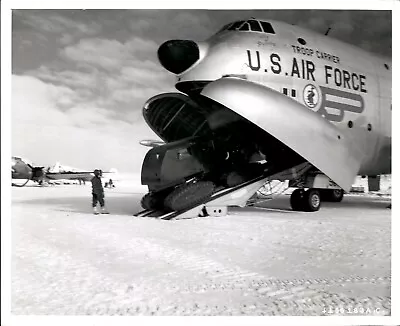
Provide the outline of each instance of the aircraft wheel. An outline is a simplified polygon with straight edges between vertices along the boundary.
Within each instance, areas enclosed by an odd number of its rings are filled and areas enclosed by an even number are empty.
[[[184,210],[202,203],[210,197],[214,191],[215,187],[214,183],[209,181],[199,181],[195,183],[189,183],[178,187],[167,196],[164,201],[164,207],[171,211],[179,211]]]
[[[305,192],[303,199],[303,207],[305,211],[313,212],[319,210],[321,204],[321,200],[320,193],[317,189],[310,189]]]
[[[303,209],[303,204],[305,191],[302,189],[295,189],[291,195],[290,200],[290,202],[291,206],[294,211],[302,211]]]
[[[321,196],[321,200],[331,202],[338,202],[342,201],[344,194],[344,190],[340,189],[322,189],[324,190],[320,190]]]
[[[236,186],[246,181],[245,177],[235,171],[233,171],[228,174],[225,179],[224,186],[228,187],[228,188]]]

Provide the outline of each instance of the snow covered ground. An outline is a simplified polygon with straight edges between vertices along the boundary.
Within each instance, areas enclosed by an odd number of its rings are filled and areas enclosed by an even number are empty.
[[[146,188],[141,186],[138,178],[115,181],[116,189],[106,189],[106,202],[111,215],[92,215],[90,185],[63,185],[43,187],[12,188],[12,314],[95,315],[384,315],[390,314],[391,226],[391,210],[386,209],[391,198],[365,195],[361,196],[347,195],[342,203],[324,203],[320,211],[314,213],[294,212],[290,210],[289,195],[281,195],[257,208],[231,209],[228,216],[166,221],[132,216],[140,209],[140,199]]]

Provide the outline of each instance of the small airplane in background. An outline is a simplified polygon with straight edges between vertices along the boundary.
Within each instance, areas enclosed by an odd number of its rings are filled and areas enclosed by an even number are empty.
[[[56,164],[52,167],[46,170],[46,177],[50,180],[67,180],[90,181],[94,176],[93,172],[86,171],[82,171],[82,169],[79,169],[60,164],[60,162],[56,162]]]
[[[318,211],[322,200],[340,202],[357,175],[368,176],[369,185],[379,185],[379,175],[391,173],[391,121],[392,105],[391,60],[321,34],[279,21],[250,18],[229,23],[205,41],[171,40],[164,42],[158,49],[158,59],[163,67],[176,76],[176,89],[181,92],[159,94],[149,99],[143,107],[143,116],[148,125],[163,142],[141,141],[142,145],[152,147],[146,155],[142,167],[142,184],[148,186],[149,192],[142,200],[142,205],[146,210],[145,216],[159,212],[190,212],[194,216],[203,209],[221,212],[228,206],[244,206],[249,198],[268,180],[289,180],[291,187],[297,188],[291,195],[291,207],[297,211]]]
[[[42,166],[35,166],[30,162],[28,160],[13,156],[11,161],[11,165],[12,179],[24,180],[21,184],[16,183],[12,183],[13,186],[22,187],[26,185],[30,181],[38,182],[39,186],[49,182],[49,180],[77,180],[90,181],[94,175],[92,171],[80,171],[77,169],[66,166],[62,166],[58,161],[53,167],[46,168]],[[114,173],[112,172],[101,172],[104,173]]]
[[[12,179],[24,180],[25,182],[21,184],[12,183],[13,186],[22,187],[26,185],[30,180],[34,181],[40,184],[42,184],[44,180],[44,166],[33,166],[33,164],[27,160],[22,158],[13,156],[11,159],[11,167]]]

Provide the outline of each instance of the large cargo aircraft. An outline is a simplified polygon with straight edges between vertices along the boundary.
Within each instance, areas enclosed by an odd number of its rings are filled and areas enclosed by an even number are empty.
[[[146,211],[142,216],[157,211],[169,214],[191,210],[192,215],[211,208],[222,207],[217,212],[225,212],[226,206],[234,205],[243,206],[262,184],[270,179],[290,180],[290,185],[297,188],[290,197],[293,210],[317,211],[322,200],[341,201],[344,192],[349,191],[357,174],[371,177],[391,173],[391,59],[379,56],[321,34],[282,22],[251,18],[230,23],[204,42],[195,42],[191,40],[169,40],[158,48],[158,57],[162,66],[177,77],[175,88],[181,92],[160,94],[149,99],[144,105],[143,114],[146,122],[165,144],[157,141],[147,154],[142,166],[142,183],[148,186],[149,192],[141,201]],[[152,146],[147,140],[144,145]]]

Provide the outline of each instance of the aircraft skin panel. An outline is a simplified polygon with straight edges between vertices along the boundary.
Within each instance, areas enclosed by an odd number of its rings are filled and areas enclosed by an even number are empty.
[[[25,173],[27,174],[23,173],[17,173],[13,172],[12,175],[12,179],[31,179],[32,177],[32,173],[30,172]]]
[[[371,130],[364,135],[363,141],[372,144],[371,137],[376,136],[375,148],[369,153],[369,160],[362,165],[360,172],[363,175],[368,175],[391,174],[391,158],[392,108],[391,60],[385,59],[380,59],[375,58],[375,64],[368,65],[374,68],[374,72],[371,76],[369,84],[371,85],[372,79],[375,84],[372,89],[374,93],[365,94],[365,98],[366,104],[365,111],[355,122],[362,120],[365,127],[371,124]],[[359,143],[362,143],[361,138]]]
[[[200,94],[221,104],[255,124],[282,142],[300,155],[324,173],[346,191],[350,189],[353,181],[359,170],[364,157],[362,152],[352,138],[328,121],[299,103],[267,87],[240,79],[234,78],[223,78],[207,85]]]
[[[392,66],[388,64],[388,71],[386,75],[379,75],[379,103],[380,130],[381,136],[379,141],[376,165],[377,173],[371,174],[369,175],[387,174],[391,174],[391,156],[392,146],[391,142],[392,128],[392,90],[391,75],[389,72]]]
[[[319,109],[319,113],[328,112],[334,115],[326,117],[354,139],[365,155],[359,171],[360,174],[376,174],[386,170],[382,164],[388,165],[379,157],[387,131],[381,120],[382,115],[386,113],[381,111],[380,84],[378,74],[387,74],[384,64],[385,60],[374,56],[366,52],[331,38],[328,39],[318,35],[315,48],[324,49],[324,53],[336,54],[335,62],[328,62],[316,61],[316,70],[321,73],[316,75],[316,79],[320,83],[319,88],[323,90],[322,82],[331,81],[328,91],[322,91],[332,97],[329,93],[342,92],[343,96],[336,97],[336,101],[346,104],[341,107],[335,104],[338,109],[342,110],[343,114],[336,120],[334,116],[337,112],[329,112],[329,101],[322,102]],[[362,101],[360,105],[350,99],[354,96],[359,96]],[[353,106],[361,106],[360,110],[352,110]],[[361,85],[361,78],[364,84]]]
[[[202,56],[200,61],[178,76],[178,83],[194,81],[213,81],[229,75],[235,75],[274,90],[296,101],[311,111],[316,112],[354,141],[358,150],[364,154],[358,174],[373,175],[390,172],[391,132],[391,59],[369,53],[350,44],[285,23],[269,20],[276,33],[274,34],[225,30],[210,37],[204,44],[208,44],[206,56]]]
[[[12,157],[11,165],[12,175],[12,179],[31,179],[33,174],[32,171],[27,164],[22,161],[21,159]]]

